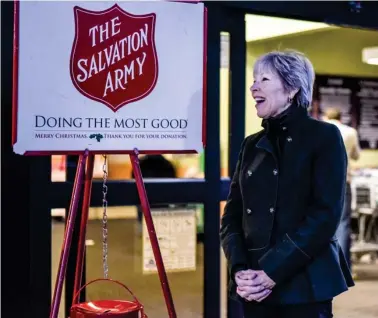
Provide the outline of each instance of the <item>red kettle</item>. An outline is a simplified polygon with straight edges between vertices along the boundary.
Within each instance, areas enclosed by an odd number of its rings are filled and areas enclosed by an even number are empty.
[[[145,315],[143,306],[134,295],[128,287],[118,281],[110,279],[96,279],[84,285],[76,294],[74,298],[76,300],[82,289],[91,284],[95,282],[102,281],[106,281],[113,282],[118,284],[128,291],[134,298],[132,301],[124,300],[106,300],[90,301],[82,303],[76,303],[74,300],[74,305],[71,307],[70,314],[70,318],[100,318],[104,317],[109,318],[113,317],[118,318],[149,318]]]

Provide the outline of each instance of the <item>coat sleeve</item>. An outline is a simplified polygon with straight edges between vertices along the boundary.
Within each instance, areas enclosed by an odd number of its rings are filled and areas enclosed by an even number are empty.
[[[308,263],[329,244],[335,233],[341,217],[343,207],[346,184],[346,179],[347,159],[345,147],[340,133],[337,127],[328,126],[322,137],[322,144],[319,148],[314,162],[312,188],[313,186],[313,204],[309,207],[304,220],[298,227],[289,233],[286,233],[281,240],[259,259],[259,263],[261,267],[270,278],[278,284],[291,277],[299,270]]]
[[[223,214],[221,219],[220,238],[221,243],[225,256],[228,261],[229,269],[231,278],[234,279],[235,272],[239,270],[246,269],[248,264],[244,242],[244,237],[242,228],[243,203],[239,183],[239,177],[241,166],[242,157],[246,142],[246,138],[242,144],[237,164],[230,186],[229,192]]]

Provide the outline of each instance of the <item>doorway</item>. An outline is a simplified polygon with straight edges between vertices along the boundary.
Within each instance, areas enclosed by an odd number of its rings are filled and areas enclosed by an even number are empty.
[[[357,186],[352,201],[353,214],[352,221],[354,243],[351,250],[355,260],[354,272],[357,278],[355,287],[335,300],[335,316],[345,316],[347,312],[356,312],[356,316],[375,317],[378,313],[375,308],[373,298],[365,297],[357,305],[353,300],[366,290],[374,289],[373,295],[378,292],[378,273],[377,252],[378,248],[377,209],[376,197],[363,198],[364,194],[375,191],[378,180],[378,97],[377,93],[378,81],[378,31],[348,28],[321,22],[283,18],[250,13],[245,15],[246,66],[245,109],[245,137],[261,130],[261,120],[257,116],[249,88],[253,81],[253,65],[258,56],[274,50],[293,49],[305,53],[313,63],[316,75],[313,104],[310,111],[312,116],[321,120],[325,110],[330,107],[337,107],[342,110],[342,122],[357,129],[360,137],[359,144],[362,149],[359,160],[349,162],[355,174]],[[229,317],[237,317],[237,306],[230,300]],[[221,85],[221,91],[229,91],[228,83],[224,81]],[[227,112],[221,108],[221,113],[225,114],[224,122],[230,121]],[[222,285],[222,297],[227,294],[227,287]],[[233,132],[221,131],[221,137]],[[227,140],[222,139],[221,145],[228,145]],[[223,257],[222,269],[227,265]],[[228,275],[223,273],[225,281]],[[367,211],[362,208],[368,206]]]

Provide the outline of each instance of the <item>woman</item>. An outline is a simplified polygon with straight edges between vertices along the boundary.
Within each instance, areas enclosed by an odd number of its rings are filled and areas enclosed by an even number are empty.
[[[228,198],[222,218],[220,234],[222,246],[229,263],[231,296],[243,302],[244,318],[332,318],[332,299],[354,284],[335,234],[342,212],[346,182],[347,157],[342,138],[336,126],[313,119],[307,113],[312,100],[314,71],[310,61],[303,54],[293,51],[268,53],[257,60],[254,69],[254,82],[250,90],[256,103],[257,114],[262,120],[263,130],[246,138],[242,144],[238,162],[231,184]]]

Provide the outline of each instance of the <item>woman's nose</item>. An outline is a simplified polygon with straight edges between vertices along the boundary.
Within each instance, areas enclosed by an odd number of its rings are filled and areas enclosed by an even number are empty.
[[[258,86],[256,82],[254,83],[253,84],[250,88],[250,91],[253,92],[258,90]]]

